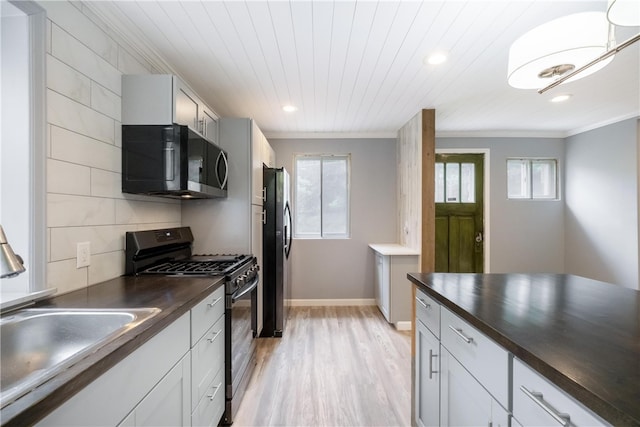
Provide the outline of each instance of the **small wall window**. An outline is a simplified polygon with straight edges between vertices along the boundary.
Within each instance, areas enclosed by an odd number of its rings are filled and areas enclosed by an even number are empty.
[[[557,190],[558,186],[557,173],[557,159],[507,159],[507,183],[508,199],[515,199],[553,200],[557,199]]]
[[[350,155],[305,155],[295,155],[294,162],[294,237],[299,238],[348,238],[350,234]]]

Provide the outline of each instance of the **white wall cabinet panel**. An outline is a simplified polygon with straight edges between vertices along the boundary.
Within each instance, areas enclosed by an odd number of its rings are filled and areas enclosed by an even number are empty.
[[[252,136],[251,140],[252,160],[252,204],[262,206],[264,201],[263,174],[263,150],[266,139],[254,121],[252,121]]]

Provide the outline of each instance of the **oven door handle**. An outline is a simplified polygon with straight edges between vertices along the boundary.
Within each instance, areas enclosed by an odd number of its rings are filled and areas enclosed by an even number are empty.
[[[252,291],[257,288],[259,281],[259,275],[256,275],[254,279],[249,284],[244,286],[244,287],[237,290],[231,297],[232,303],[234,303],[248,293]]]

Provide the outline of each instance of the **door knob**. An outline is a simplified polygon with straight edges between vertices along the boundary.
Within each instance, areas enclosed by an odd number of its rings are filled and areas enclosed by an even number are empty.
[[[481,243],[483,241],[483,237],[482,232],[477,232],[475,238],[475,242],[477,243]]]

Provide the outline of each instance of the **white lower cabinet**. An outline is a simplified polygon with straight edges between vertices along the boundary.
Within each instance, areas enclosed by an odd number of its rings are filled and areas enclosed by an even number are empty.
[[[191,425],[190,414],[190,390],[191,366],[189,354],[186,354],[182,359],[149,393],[118,426],[123,427],[186,426]]]
[[[115,426],[124,420],[153,393],[146,405],[152,405],[154,401],[163,401],[163,405],[170,405],[174,408],[184,408],[185,402],[190,402],[190,394],[189,313],[186,313],[116,365],[95,380],[38,423],[41,426]],[[166,384],[161,385],[166,379]]]
[[[469,426],[508,427],[509,417],[507,411],[503,409],[478,381],[443,347],[440,358],[441,380],[440,400],[441,426]]]
[[[609,424],[533,370],[518,359],[514,359],[513,366],[513,416],[519,425],[526,427],[531,426],[562,426],[567,425],[579,427],[584,426],[604,426]]]
[[[415,420],[418,427],[440,426],[440,345],[438,340],[422,321],[418,320],[415,323],[416,330],[415,341],[415,359],[416,363],[415,368],[415,375],[419,380],[415,382]]]

